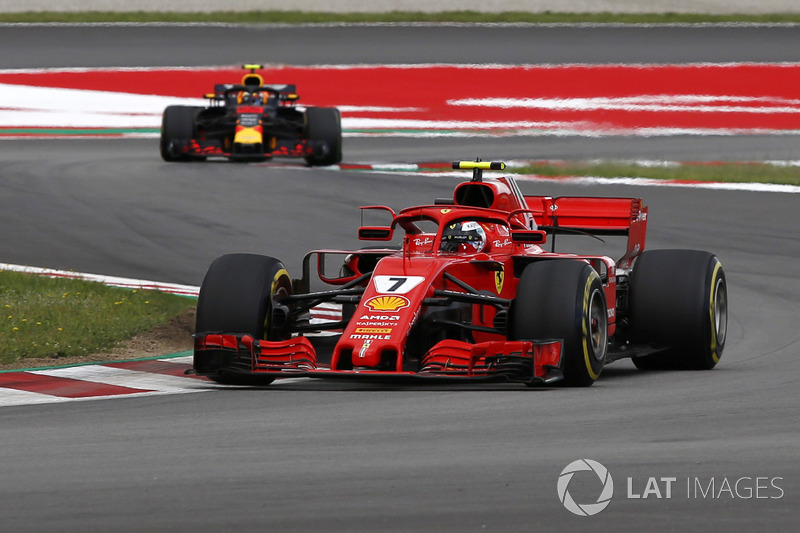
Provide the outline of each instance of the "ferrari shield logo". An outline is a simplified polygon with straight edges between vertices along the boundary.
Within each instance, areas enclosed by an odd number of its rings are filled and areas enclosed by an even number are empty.
[[[504,281],[504,270],[502,266],[500,270],[494,272],[495,284],[498,295],[501,293],[503,287]]]

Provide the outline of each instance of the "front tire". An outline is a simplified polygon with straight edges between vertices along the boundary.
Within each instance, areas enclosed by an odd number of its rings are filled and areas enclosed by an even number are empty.
[[[533,263],[525,267],[519,281],[516,298],[512,306],[511,327],[512,337],[519,340],[562,339],[562,365],[566,386],[590,386],[597,380],[604,366],[608,342],[608,317],[605,296],[600,277],[592,267],[584,262],[575,260],[547,260]]]
[[[633,358],[634,365],[641,369],[711,369],[719,362],[725,345],[727,329],[727,285],[724,271],[718,257],[708,252],[692,250],[656,250],[643,252],[635,261],[631,275],[630,300],[631,341],[638,344],[646,344],[664,347],[664,351],[653,355]]]
[[[341,119],[339,110],[334,108],[310,107],[306,111],[305,119],[306,123],[305,133],[307,139],[314,149],[314,153],[305,157],[307,164],[311,166],[321,166],[338,164],[342,159],[342,142]]]
[[[203,108],[187,106],[168,106],[163,113],[160,141],[160,153],[163,160],[169,162],[200,160],[204,160],[205,156],[195,157],[181,153],[181,147],[186,146],[194,136],[195,116]]]
[[[207,333],[248,334],[256,339],[279,340],[289,338],[290,334],[282,325],[272,323],[273,310],[280,297],[290,295],[292,291],[291,279],[283,264],[275,258],[251,254],[230,254],[219,257],[211,264],[202,283],[197,304],[196,333]],[[221,354],[195,353],[194,366],[198,373],[218,382],[234,384],[267,384],[273,381],[272,377],[249,374],[249,359],[246,365],[225,359]]]

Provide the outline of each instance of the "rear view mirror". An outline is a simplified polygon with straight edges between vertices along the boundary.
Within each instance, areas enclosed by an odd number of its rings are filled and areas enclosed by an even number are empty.
[[[363,226],[358,229],[358,238],[361,240],[367,240],[388,241],[393,238],[393,229],[390,227],[381,227]]]
[[[386,206],[360,206],[361,214],[361,224],[358,230],[358,236],[359,240],[390,241],[393,237],[393,221],[396,215],[392,209]],[[372,213],[380,213],[384,213],[383,219],[387,218],[386,215],[390,217],[388,226],[384,221],[372,222],[366,225],[364,220],[365,214]],[[373,219],[376,217],[368,217]]]
[[[537,230],[512,230],[511,233],[512,241],[517,244],[541,244],[546,242],[546,232]]]

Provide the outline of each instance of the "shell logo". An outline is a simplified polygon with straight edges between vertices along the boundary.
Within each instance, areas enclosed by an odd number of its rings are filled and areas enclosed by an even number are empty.
[[[365,305],[369,307],[373,311],[395,311],[409,306],[411,304],[405,297],[392,295],[393,296],[380,296],[374,297],[365,302]]]

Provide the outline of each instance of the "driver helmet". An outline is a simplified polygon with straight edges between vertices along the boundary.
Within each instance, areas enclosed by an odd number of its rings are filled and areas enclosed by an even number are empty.
[[[446,252],[480,253],[484,248],[486,243],[486,233],[479,223],[474,221],[462,221],[452,223],[446,226],[442,234],[440,250]]]

